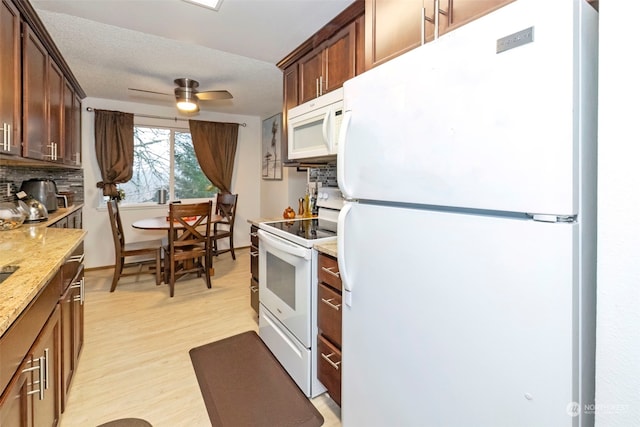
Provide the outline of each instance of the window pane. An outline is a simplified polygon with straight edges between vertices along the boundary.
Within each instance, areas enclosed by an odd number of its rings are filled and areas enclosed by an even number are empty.
[[[134,131],[134,156],[133,175],[131,181],[119,185],[125,192],[125,203],[157,202],[157,192],[161,187],[168,190],[170,179],[170,130],[164,129],[141,127],[135,126]]]
[[[175,182],[175,199],[207,198],[213,196],[217,190],[201,170],[194,151],[190,133],[184,132],[175,132],[175,150],[174,148],[175,164],[174,176]]]

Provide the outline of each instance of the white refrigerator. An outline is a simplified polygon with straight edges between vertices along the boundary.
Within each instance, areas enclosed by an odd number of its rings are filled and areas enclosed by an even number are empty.
[[[337,159],[339,185],[347,201],[338,218],[338,257],[343,286],[342,422],[344,427],[377,426],[509,427],[516,426],[588,426],[594,423],[596,227],[597,12],[583,0],[517,0],[440,38],[358,76],[344,84],[344,116]]]

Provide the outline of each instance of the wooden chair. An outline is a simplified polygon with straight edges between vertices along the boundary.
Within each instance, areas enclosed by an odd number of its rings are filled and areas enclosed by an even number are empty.
[[[114,274],[110,291],[114,293],[120,277],[138,275],[142,273],[153,273],[156,277],[156,285],[161,285],[162,254],[161,252],[162,244],[160,239],[126,243],[119,211],[118,203],[114,200],[109,200],[107,205],[115,250],[115,261]],[[125,272],[124,269],[133,266],[138,266],[137,271],[131,272]],[[142,270],[143,265],[151,265],[148,270]],[[155,272],[151,267],[155,267]]]
[[[174,289],[176,280],[189,273],[197,273],[198,277],[204,276],[207,287],[211,289],[210,271],[211,267],[210,246],[210,219],[212,208],[212,201],[202,203],[188,204],[169,204],[169,213],[170,231],[168,244],[164,246],[165,256],[165,281],[170,285],[170,296],[174,297]]]
[[[211,238],[213,250],[212,254],[217,257],[220,253],[230,252],[234,261],[236,259],[234,250],[233,237],[233,232],[236,213],[238,195],[229,193],[221,193],[217,195],[216,208],[216,214],[222,216],[222,220],[213,224],[213,229]],[[229,238],[229,247],[225,249],[218,249],[218,240]]]

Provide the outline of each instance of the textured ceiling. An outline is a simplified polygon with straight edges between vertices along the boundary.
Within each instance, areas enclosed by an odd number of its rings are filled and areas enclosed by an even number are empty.
[[[178,0],[30,0],[88,97],[92,97],[162,105],[173,104],[174,97],[130,92],[128,87],[173,94],[174,78],[187,77],[200,81],[200,91],[228,89],[235,97],[231,100],[201,102],[201,110],[268,117],[280,111],[282,100],[282,74],[275,64],[348,6],[354,0],[224,0],[218,12]]]

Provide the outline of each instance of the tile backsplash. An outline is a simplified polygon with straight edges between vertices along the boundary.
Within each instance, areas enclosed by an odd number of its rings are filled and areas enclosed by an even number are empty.
[[[74,204],[83,203],[84,195],[84,179],[83,170],[79,169],[48,168],[44,167],[24,166],[16,166],[0,165],[0,201],[11,201],[16,200],[15,194],[19,191],[22,181],[34,178],[39,178],[50,179],[55,181],[58,191],[70,191],[74,193]]]

